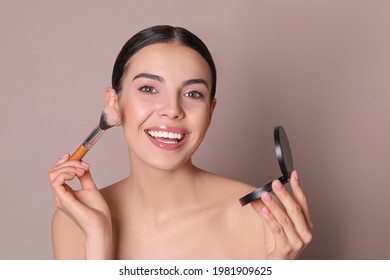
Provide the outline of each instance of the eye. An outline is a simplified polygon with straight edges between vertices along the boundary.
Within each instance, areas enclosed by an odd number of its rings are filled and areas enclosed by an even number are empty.
[[[185,92],[184,96],[187,97],[198,99],[202,98],[204,97],[202,93],[195,91],[191,91],[186,93]]]
[[[142,87],[138,88],[138,90],[144,93],[150,94],[157,93],[157,90],[153,87],[145,85],[146,86],[140,86]]]

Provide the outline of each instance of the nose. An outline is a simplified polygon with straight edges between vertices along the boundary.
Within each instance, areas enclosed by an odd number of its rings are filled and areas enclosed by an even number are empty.
[[[184,113],[180,100],[181,99],[177,96],[167,97],[164,101],[163,102],[162,100],[159,108],[158,113],[161,117],[165,117],[171,119],[180,119],[184,117]]]

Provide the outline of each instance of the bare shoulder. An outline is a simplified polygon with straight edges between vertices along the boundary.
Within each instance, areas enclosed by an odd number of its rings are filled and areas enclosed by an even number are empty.
[[[85,253],[82,248],[84,248],[84,241],[85,239],[84,234],[81,230],[69,217],[66,213],[61,210],[57,209],[54,214],[52,220],[52,236],[54,256],[55,259],[85,259]]]
[[[220,237],[226,237],[226,242],[231,248],[236,253],[234,257],[238,259],[242,258],[247,259],[260,259],[264,258],[264,230],[262,220],[249,204],[242,207],[238,200],[243,196],[254,189],[255,187],[245,183],[229,178],[206,172],[203,175],[208,194],[210,198],[210,203],[213,203],[216,213],[219,213],[217,221],[221,230]]]
[[[242,221],[251,224],[259,220],[257,215],[250,205],[242,207],[238,200],[249,192],[255,189],[255,187],[245,183],[233,179],[210,173],[205,173],[208,178],[205,184],[208,188],[208,192],[210,197],[211,202],[220,207],[226,213],[228,213],[232,216],[229,218]]]
[[[248,184],[240,181],[215,174],[205,171],[201,171],[201,177],[202,185],[207,186],[207,192],[211,197],[214,201],[229,203],[233,206],[237,206],[238,209],[242,209],[239,201],[240,198],[245,195],[249,192],[255,189],[255,187]]]
[[[201,171],[206,180],[207,180],[214,185],[215,190],[227,192],[227,194],[238,195],[244,195],[249,191],[255,188],[255,187],[240,181],[230,178],[219,175],[205,171],[201,170],[203,171]]]
[[[126,179],[121,180],[110,185],[103,188],[99,189],[100,192],[106,200],[112,212],[115,208],[119,209],[121,205],[119,202],[123,197],[123,193],[122,193],[124,189],[123,186]]]

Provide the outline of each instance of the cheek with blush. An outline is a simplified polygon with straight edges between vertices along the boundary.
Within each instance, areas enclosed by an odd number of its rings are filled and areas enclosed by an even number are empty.
[[[125,130],[129,133],[138,133],[143,130],[145,122],[149,120],[153,112],[153,108],[148,104],[144,104],[138,100],[128,99],[126,103],[122,103],[120,110],[122,121],[123,126]]]
[[[107,123],[111,126],[117,126],[121,125],[121,116],[119,110],[112,106],[106,106],[105,110],[104,110],[107,121]]]

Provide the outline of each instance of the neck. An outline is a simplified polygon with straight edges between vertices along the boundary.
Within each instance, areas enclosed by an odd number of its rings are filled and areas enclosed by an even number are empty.
[[[131,169],[128,181],[129,190],[132,203],[135,203],[144,210],[146,214],[151,216],[155,219],[159,217],[163,219],[168,216],[177,214],[180,211],[189,210],[190,206],[197,205],[196,201],[198,197],[197,179],[199,179],[200,170],[194,166],[190,160],[175,170],[165,170],[156,168],[145,163],[139,160],[131,160]]]

